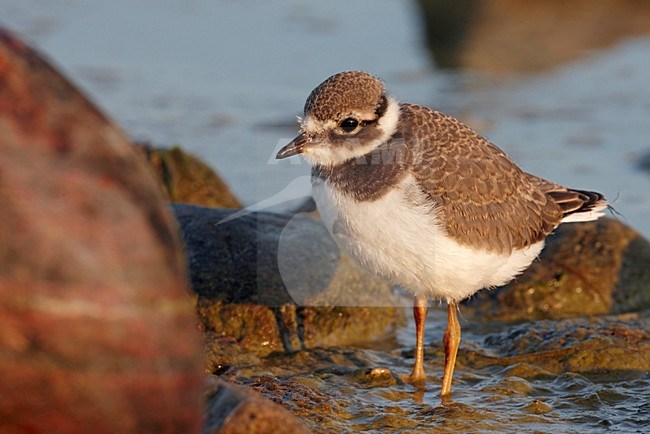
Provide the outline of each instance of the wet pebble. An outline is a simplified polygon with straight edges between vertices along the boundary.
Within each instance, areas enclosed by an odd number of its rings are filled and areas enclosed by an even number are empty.
[[[506,368],[501,373],[507,377],[531,378],[542,377],[552,377],[553,374],[545,370],[540,367],[530,364],[526,363],[517,363],[513,365]]]
[[[484,392],[502,395],[525,395],[530,393],[533,387],[530,382],[522,378],[511,376],[509,377],[505,377],[499,380],[497,384],[488,386],[482,389]]]
[[[524,407],[523,410],[528,413],[533,414],[544,414],[552,411],[552,407],[544,402],[536,399],[529,404]]]
[[[395,385],[398,383],[398,377],[388,368],[377,367],[373,368],[364,368],[353,371],[352,376],[352,380],[365,386],[378,387],[383,387]]]

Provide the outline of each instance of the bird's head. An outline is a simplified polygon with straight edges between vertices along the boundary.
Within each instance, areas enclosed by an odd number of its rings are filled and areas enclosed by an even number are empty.
[[[299,154],[303,155],[312,165],[335,166],[349,160],[365,155],[390,139],[396,130],[399,118],[399,103],[388,96],[381,80],[365,72],[349,71],[339,73],[330,77],[313,90],[307,99],[304,109],[304,116],[300,121],[301,132],[297,137],[279,151],[276,158],[280,159]]]

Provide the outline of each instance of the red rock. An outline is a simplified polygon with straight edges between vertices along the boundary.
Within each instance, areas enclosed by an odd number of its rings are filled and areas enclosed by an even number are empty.
[[[126,136],[38,54],[8,32],[0,29],[0,432],[196,432],[200,429],[202,369],[192,302],[186,290],[186,270],[176,226],[143,159],[135,154]]]

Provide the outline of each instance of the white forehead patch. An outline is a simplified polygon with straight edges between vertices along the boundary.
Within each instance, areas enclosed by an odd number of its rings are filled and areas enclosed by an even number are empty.
[[[306,116],[301,123],[301,130],[306,133],[310,135],[318,135],[323,133],[336,127],[336,123],[334,120],[330,120],[322,121],[309,116]]]

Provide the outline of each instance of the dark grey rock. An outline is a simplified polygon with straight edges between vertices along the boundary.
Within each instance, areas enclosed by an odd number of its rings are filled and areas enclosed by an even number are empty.
[[[264,356],[274,351],[292,351],[306,347],[349,344],[369,340],[385,332],[404,320],[404,312],[388,284],[367,274],[340,252],[321,221],[310,215],[288,215],[260,212],[239,215],[238,211],[206,208],[184,204],[172,204],[181,227],[186,247],[193,290],[199,296],[198,310],[201,321],[208,334],[210,369],[222,369],[223,364],[238,365],[245,360],[250,361],[250,355]]]

